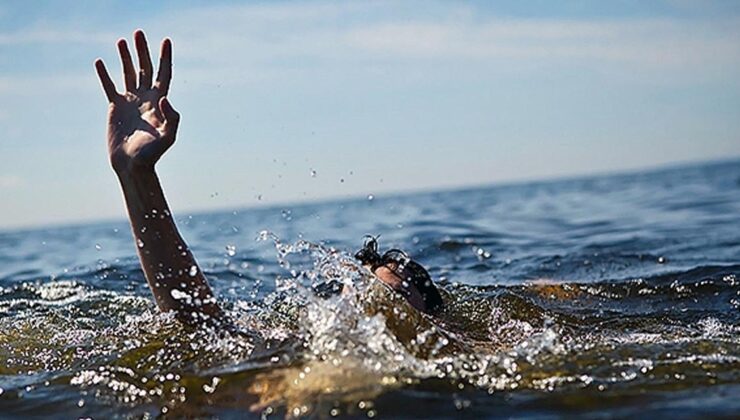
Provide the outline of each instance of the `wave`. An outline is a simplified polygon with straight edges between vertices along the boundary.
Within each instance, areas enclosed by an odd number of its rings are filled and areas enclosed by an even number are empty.
[[[159,314],[141,284],[129,290],[113,289],[91,279],[121,281],[112,272],[136,278],[136,266],[128,263],[94,268],[80,276],[41,282],[17,282],[0,290],[0,379],[24,373],[30,380],[20,383],[1,382],[5,399],[33,401],[36,389],[52,388],[64,395],[94,395],[98,404],[125,405],[135,413],[164,407],[175,415],[194,415],[192,406],[213,404],[294,415],[313,413],[371,413],[372,400],[393,391],[419,386],[447,391],[495,393],[515,389],[551,391],[622,389],[626,392],[641,387],[697,385],[740,382],[739,265],[707,265],[642,278],[595,282],[536,279],[517,285],[475,286],[444,281],[440,284],[447,307],[438,318],[420,313],[376,281],[347,254],[329,246],[303,241],[284,243],[276,236],[265,231],[260,238],[273,242],[280,271],[273,288],[249,296],[225,294],[226,309],[246,335],[233,335],[217,331],[184,329],[170,314]],[[345,285],[343,293],[324,298],[312,292],[317,283],[332,281]],[[227,266],[215,270],[217,279],[236,275]]]

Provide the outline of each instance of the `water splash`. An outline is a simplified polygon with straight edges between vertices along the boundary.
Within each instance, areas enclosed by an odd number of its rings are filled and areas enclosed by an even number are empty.
[[[523,389],[541,392],[600,392],[633,384],[678,386],[689,381],[696,384],[736,381],[740,357],[737,325],[715,316],[701,316],[692,324],[669,322],[645,309],[680,305],[707,296],[725,296],[727,302],[738,293],[735,277],[720,270],[700,281],[662,278],[622,282],[578,284],[540,280],[519,286],[495,286],[483,288],[445,283],[441,285],[447,309],[437,318],[420,313],[380,283],[345,251],[305,240],[286,242],[267,230],[257,238],[274,246],[278,270],[273,279],[275,286],[262,298],[238,296],[226,302],[226,310],[244,335],[212,330],[186,330],[169,314],[159,314],[149,297],[100,289],[72,279],[22,283],[0,289],[0,375],[24,375],[28,379],[14,384],[0,383],[5,398],[32,399],[46,388],[74,394],[73,405],[82,411],[124,406],[132,412],[188,415],[187,407],[229,404],[240,400],[242,409],[297,415],[334,412],[354,415],[377,410],[372,401],[395,390],[424,386],[455,393],[454,407],[469,408],[475,401],[460,395],[493,394]],[[638,325],[622,312],[626,299],[638,299],[641,304],[628,306],[642,316]],[[315,293],[317,284],[340,283],[341,291],[323,296]],[[172,297],[188,299],[187,293],[177,290]],[[111,269],[108,265],[100,270],[101,277]]]

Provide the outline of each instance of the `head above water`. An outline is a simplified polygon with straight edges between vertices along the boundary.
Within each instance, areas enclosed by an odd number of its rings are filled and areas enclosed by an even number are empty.
[[[427,313],[434,313],[442,309],[443,302],[440,294],[427,271],[419,264],[414,261],[403,251],[399,249],[390,249],[381,255],[379,252],[378,237],[367,236],[364,245],[355,255],[358,260],[378,277],[378,279],[401,294],[416,308]]]
[[[378,240],[379,236],[375,237],[371,236],[366,236],[365,241],[362,248],[355,254],[355,258],[359,260],[363,265],[371,267],[372,272],[377,266],[382,265],[383,260],[378,251]]]

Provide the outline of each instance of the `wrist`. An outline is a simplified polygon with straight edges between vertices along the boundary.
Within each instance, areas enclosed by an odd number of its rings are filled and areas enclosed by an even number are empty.
[[[112,165],[115,173],[122,184],[147,179],[156,178],[156,172],[154,166],[149,166],[135,165],[130,163],[125,165]]]
[[[133,224],[137,224],[146,223],[145,219],[152,218],[159,220],[170,216],[167,204],[158,177],[153,168],[139,168],[135,170],[117,172],[120,184],[126,203],[130,218]]]
[[[153,167],[148,168],[142,167],[130,167],[123,170],[115,170],[120,185],[128,201],[142,201],[147,202],[152,201],[155,195],[161,195],[161,189],[157,175]]]

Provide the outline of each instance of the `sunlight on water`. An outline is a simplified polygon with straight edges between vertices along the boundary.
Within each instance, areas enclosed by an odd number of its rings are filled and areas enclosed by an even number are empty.
[[[694,295],[696,288],[735,284],[735,276],[724,277],[721,282],[653,287],[641,281],[626,285],[585,285],[536,282],[529,286],[481,291],[462,286],[445,286],[448,309],[437,319],[418,312],[376,280],[346,253],[304,240],[283,244],[276,235],[263,231],[259,239],[274,242],[278,263],[286,272],[263,302],[239,299],[231,304],[230,315],[246,333],[232,334],[209,330],[187,331],[169,314],[158,314],[148,298],[96,290],[73,281],[26,283],[4,290],[2,305],[2,375],[24,374],[39,379],[22,386],[18,396],[31,395],[38,389],[70,386],[79,389],[83,398],[135,407],[153,405],[177,414],[194,414],[182,410],[186,401],[242,400],[251,411],[283,412],[293,415],[321,412],[358,413],[357,403],[365,400],[368,415],[374,398],[390,390],[432,379],[440,382],[436,387],[464,390],[469,387],[492,393],[505,390],[527,389],[552,391],[559,388],[604,390],[633,382],[658,382],[661,386],[682,387],[682,382],[701,383],[736,380],[740,364],[740,329],[710,317],[701,319],[693,327],[644,322],[631,328],[618,328],[619,320],[599,320],[599,315],[565,316],[536,301],[570,302],[620,300],[632,294],[651,296],[662,294]],[[311,286],[335,281],[344,285],[343,291],[327,298],[317,297]],[[611,361],[594,370],[592,365],[602,359]],[[173,298],[190,295],[173,289]]]
[[[439,282],[446,307],[436,318],[417,311],[378,281],[352,257],[352,248],[339,243],[280,239],[307,235],[259,231],[256,243],[229,219],[190,233],[196,240],[213,242],[212,250],[203,251],[202,271],[209,277],[235,326],[234,330],[188,329],[153,304],[134,257],[119,258],[107,236],[92,230],[80,237],[104,258],[88,266],[67,263],[63,273],[42,275],[31,269],[6,273],[0,288],[0,404],[4,413],[51,415],[64,411],[81,416],[141,415],[206,416],[212,415],[341,416],[393,417],[408,411],[422,417],[448,416],[462,410],[481,415],[522,411],[534,416],[541,409],[588,411],[597,408],[618,410],[647,397],[693,400],[714,390],[718,414],[734,410],[734,402],[722,398],[740,385],[740,287],[737,264],[704,262],[684,267],[671,265],[689,258],[662,248],[638,256],[617,232],[618,251],[573,248],[567,256],[538,250],[526,276],[516,281],[496,280],[504,269],[514,278],[526,258],[511,252],[523,239],[502,236],[505,246],[476,235],[482,228],[455,233],[463,225],[443,226],[403,220],[402,236],[415,253],[438,263],[429,269]],[[120,240],[127,256],[134,252],[130,237],[108,228]],[[5,240],[16,245],[32,235],[6,235]],[[276,217],[289,227],[298,222],[279,211]],[[293,208],[289,216],[307,223],[303,212]],[[190,299],[185,290],[172,290],[174,299]],[[366,205],[378,206],[382,199],[360,200]],[[532,241],[547,250],[549,245],[539,237]],[[480,271],[489,276],[481,283],[474,280]],[[562,233],[558,247],[570,240]],[[636,266],[645,275],[630,275]],[[657,254],[671,257],[659,263]],[[351,231],[360,240],[363,232]]]

